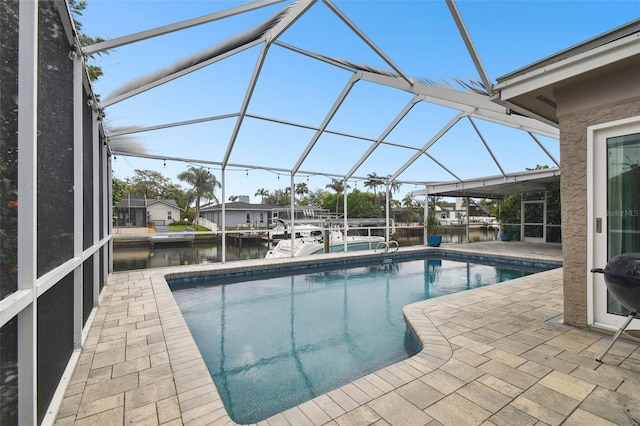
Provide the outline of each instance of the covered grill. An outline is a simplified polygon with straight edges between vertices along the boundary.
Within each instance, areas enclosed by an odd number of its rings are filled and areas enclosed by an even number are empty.
[[[613,344],[627,327],[640,310],[640,253],[637,252],[618,255],[609,260],[604,269],[600,268],[591,269],[592,273],[603,273],[607,288],[611,294],[618,302],[631,311],[627,319],[611,340],[607,346],[595,360],[601,361]]]
[[[608,289],[615,299],[628,309],[636,313],[640,311],[640,253],[627,253],[614,257],[609,261],[604,269],[593,269],[592,272],[604,273],[605,282]]]

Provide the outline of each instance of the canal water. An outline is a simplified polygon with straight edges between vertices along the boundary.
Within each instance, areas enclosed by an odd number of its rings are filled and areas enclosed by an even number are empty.
[[[157,246],[152,248],[147,245],[134,247],[130,246],[122,246],[115,244],[113,252],[113,263],[114,271],[121,271],[173,266],[222,262],[222,249],[220,241],[204,243],[196,243],[191,246],[181,245]],[[260,242],[253,245],[244,244],[240,248],[229,241],[226,245],[226,261],[230,262],[238,260],[257,259],[263,259],[270,247],[268,242]],[[401,247],[419,245],[423,245],[423,237],[414,233],[404,233],[400,232],[392,238],[397,241]],[[474,241],[488,241],[497,239],[497,230],[477,229],[472,229],[470,233],[470,239]],[[466,237],[464,228],[453,232],[445,232],[443,236],[443,243],[463,243]]]

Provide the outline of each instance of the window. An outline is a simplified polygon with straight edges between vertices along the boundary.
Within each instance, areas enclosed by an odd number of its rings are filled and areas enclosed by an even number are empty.
[[[264,213],[261,212],[259,216],[260,223],[264,223]]]
[[[250,223],[251,221],[250,217],[250,213],[246,213],[246,223]]]
[[[168,220],[172,220],[172,213],[173,212],[169,211],[167,213],[167,218]]]

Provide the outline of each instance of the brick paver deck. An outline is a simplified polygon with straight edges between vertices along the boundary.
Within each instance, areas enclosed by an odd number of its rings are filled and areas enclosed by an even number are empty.
[[[619,340],[600,364],[594,358],[608,341],[609,336],[562,325],[562,270],[556,269],[503,283],[415,303],[404,308],[405,316],[425,348],[416,356],[385,368],[274,416],[260,423],[266,425],[385,425],[530,425],[539,424],[560,425],[636,425],[640,423],[640,349],[637,343]],[[233,267],[252,268],[260,261],[244,261],[223,265],[207,265],[139,271],[113,274],[104,293],[58,415],[56,425],[75,424],[195,425],[232,423],[164,278],[166,274],[200,274],[207,270]],[[499,255],[523,253],[547,260],[560,258],[558,249],[533,249],[519,244],[490,243],[455,246],[454,250],[472,250]]]

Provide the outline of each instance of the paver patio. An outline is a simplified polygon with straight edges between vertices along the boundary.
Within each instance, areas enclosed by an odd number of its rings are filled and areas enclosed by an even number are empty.
[[[635,342],[619,339],[601,363],[594,358],[608,341],[610,336],[562,325],[562,269],[556,269],[506,282],[411,304],[404,309],[405,316],[425,348],[416,356],[385,368],[260,422],[265,425],[364,425],[368,424],[415,425],[468,425],[601,424],[636,425],[640,423],[640,346]],[[164,278],[168,274],[190,275],[228,268],[252,269],[263,260],[116,273],[111,275],[57,417],[57,425],[76,424],[196,425],[232,423]],[[550,260],[560,260],[560,249],[514,243],[478,243],[446,247],[458,251],[467,250],[500,256],[506,254]]]

